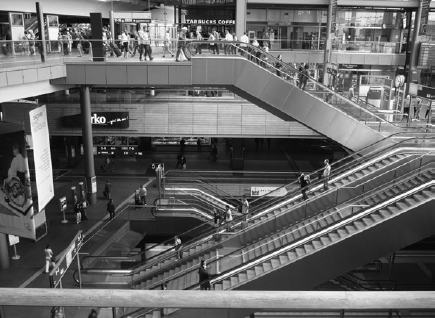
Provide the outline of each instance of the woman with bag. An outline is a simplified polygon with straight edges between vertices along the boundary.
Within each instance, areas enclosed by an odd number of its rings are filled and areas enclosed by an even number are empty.
[[[49,272],[50,266],[55,266],[55,259],[53,255],[53,252],[49,244],[47,244],[45,250],[45,254],[46,266],[45,273],[48,274]]]

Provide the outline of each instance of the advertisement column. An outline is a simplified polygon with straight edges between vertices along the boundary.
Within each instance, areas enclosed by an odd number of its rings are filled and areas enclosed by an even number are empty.
[[[38,145],[34,149],[34,157],[36,181],[36,185],[38,197],[38,210],[41,211],[54,196],[53,179],[51,156],[48,127],[46,106],[44,105],[29,112],[32,138],[34,145]]]

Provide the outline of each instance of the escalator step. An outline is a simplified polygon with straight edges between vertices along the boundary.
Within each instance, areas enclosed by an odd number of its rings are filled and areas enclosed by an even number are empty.
[[[254,278],[256,276],[255,272],[256,271],[252,269],[248,269],[246,273],[247,273],[248,280]]]
[[[214,290],[223,290],[222,284],[220,283],[216,284],[214,284]]]
[[[361,230],[365,228],[366,227],[364,223],[360,220],[357,220],[353,222],[354,226],[359,230]]]
[[[279,260],[281,264],[287,264],[289,262],[289,258],[285,255],[279,255]]]
[[[273,269],[274,268],[279,267],[281,264],[280,260],[276,258],[274,258],[270,259],[270,261]]]
[[[314,240],[311,242],[314,248],[314,249],[318,249],[324,246],[324,245],[321,240],[317,239],[315,240]]]
[[[231,283],[226,279],[222,281],[222,284],[223,290],[227,290],[231,287]]]
[[[370,216],[370,217],[374,222],[378,222],[382,220],[383,219],[380,215],[376,213],[372,213]]]
[[[287,251],[287,255],[290,261],[291,261],[297,258],[298,257],[297,253],[293,251],[289,251],[288,253]]]
[[[409,207],[403,202],[399,201],[394,204],[401,210],[407,209]]]
[[[238,284],[239,282],[239,280],[237,276],[234,276],[230,277],[231,286],[234,286]]]
[[[357,228],[354,226],[350,224],[348,225],[345,226],[345,227],[349,234],[351,234],[357,232]]]
[[[420,202],[425,201],[426,197],[424,195],[420,194],[415,194],[414,193],[413,198],[416,202]]]
[[[296,246],[295,251],[298,256],[298,257],[302,256],[306,254],[305,249],[301,247],[297,247]]]
[[[407,198],[405,198],[404,201],[409,207],[411,207],[415,206],[418,202],[413,199],[409,197]]]
[[[428,190],[422,190],[421,193],[425,198],[429,199],[433,197],[433,192]]]
[[[239,273],[238,276],[240,282],[243,282],[247,280],[248,279],[247,274],[242,272],[243,273]]]
[[[399,212],[399,209],[397,207],[393,206],[389,205],[391,206],[387,206],[386,209],[393,215]]]
[[[340,239],[340,237],[337,233],[333,232],[328,233],[327,235],[331,241],[332,242],[336,241]]]
[[[321,235],[320,240],[323,246],[329,245],[332,241],[330,237],[326,236],[322,236]]]
[[[338,229],[335,231],[339,234],[340,238],[344,237],[348,235],[348,233],[345,229],[341,228],[339,229]]]
[[[266,272],[270,271],[272,269],[272,265],[269,261],[265,261],[265,263],[264,261],[262,265],[263,267],[263,271]]]
[[[257,266],[254,267],[255,272],[256,276],[257,276],[263,273],[264,271],[262,267],[257,265]]]

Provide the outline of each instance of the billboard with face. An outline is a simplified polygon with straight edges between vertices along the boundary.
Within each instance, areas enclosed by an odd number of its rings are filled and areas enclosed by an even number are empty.
[[[36,239],[36,234],[33,204],[29,170],[24,131],[12,132],[0,135],[0,179],[1,183],[0,196],[0,233],[11,234],[32,239]]]

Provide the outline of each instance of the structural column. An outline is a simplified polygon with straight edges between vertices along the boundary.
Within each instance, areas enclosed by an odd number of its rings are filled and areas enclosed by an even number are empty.
[[[89,86],[82,85],[80,91],[80,101],[81,115],[82,133],[84,153],[85,167],[86,191],[87,191],[86,196],[90,204],[95,204],[97,200],[96,199],[97,189],[95,171],[94,165],[93,148],[92,132],[91,113],[90,90]]]
[[[329,86],[329,78],[327,74],[327,64],[330,63],[331,52],[332,48],[332,42],[331,44],[332,38],[331,33],[335,33],[335,21],[332,21],[333,17],[332,10],[337,8],[333,8],[334,4],[333,5],[333,0],[331,0],[327,10],[327,21],[326,38],[326,42],[324,51],[323,76],[323,84],[327,86],[328,84]],[[334,22],[334,28],[331,27]]]
[[[239,39],[243,34],[246,30],[246,25],[247,5],[247,1],[245,0],[237,0],[236,3],[236,20],[235,31],[238,38]]]
[[[0,233],[0,270],[6,269],[9,268],[9,259],[8,246],[7,241],[6,234]]]
[[[419,6],[415,14],[413,34],[411,46],[411,50],[408,70],[406,84],[406,94],[408,94],[409,90],[410,83],[412,82],[412,75],[417,69],[418,60],[419,42],[419,36],[421,20],[423,0],[419,0]]]
[[[40,43],[39,42],[40,49],[41,61],[45,63],[47,52],[45,34],[45,26],[42,5],[40,2],[36,2],[36,6],[38,25],[38,31]]]

